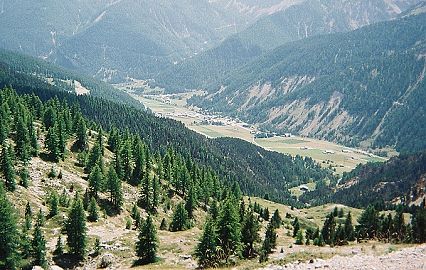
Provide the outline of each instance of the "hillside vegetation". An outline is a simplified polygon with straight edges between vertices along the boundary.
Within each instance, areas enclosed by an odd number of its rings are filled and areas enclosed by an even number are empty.
[[[36,94],[44,101],[48,100],[56,96],[70,104],[78,104],[83,114],[100,125],[105,129],[109,130],[114,127],[120,130],[129,130],[140,135],[152,150],[165,152],[169,148],[173,148],[187,158],[192,158],[201,164],[212,167],[224,179],[231,182],[237,181],[245,193],[261,196],[267,194],[272,199],[293,204],[297,203],[286,189],[308,181],[314,181],[318,179],[333,178],[331,171],[323,169],[311,159],[290,156],[268,151],[241,140],[223,138],[211,140],[188,129],[181,123],[168,119],[157,118],[151,114],[137,108],[141,105],[127,95],[104,84],[56,68],[47,63],[11,53],[5,52],[1,79],[3,85],[14,85],[19,93]],[[61,81],[71,79],[78,80],[92,91],[89,95],[75,95],[68,92],[74,92],[71,86]],[[46,82],[46,77],[52,77],[55,85]],[[134,106],[123,105],[128,102]],[[105,99],[98,99],[99,95]],[[105,100],[114,100],[115,102]]]

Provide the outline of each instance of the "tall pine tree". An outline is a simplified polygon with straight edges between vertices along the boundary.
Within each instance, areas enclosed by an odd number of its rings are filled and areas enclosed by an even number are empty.
[[[136,244],[136,254],[139,259],[139,264],[147,264],[152,263],[156,261],[156,255],[158,246],[157,233],[152,219],[150,215],[149,215],[145,222],[142,223],[140,229],[137,243]]]
[[[217,266],[218,262],[217,247],[218,236],[217,234],[214,220],[210,217],[209,217],[204,227],[203,233],[195,251],[195,255],[198,259],[198,263],[199,267],[204,268],[208,268]]]
[[[19,251],[19,233],[17,227],[17,223],[13,207],[7,198],[6,193],[3,187],[3,183],[0,183],[0,269],[9,269],[14,270],[19,268],[21,259]]]
[[[82,202],[79,195],[76,194],[70,211],[66,222],[67,244],[69,248],[70,253],[76,256],[81,259],[85,256],[86,252],[87,240],[87,235],[86,218],[85,213]]]
[[[2,147],[1,166],[2,171],[5,179],[5,186],[8,191],[14,191],[16,188],[16,179],[15,181],[16,176],[13,159],[14,159],[13,151],[11,147],[7,144],[3,143]]]

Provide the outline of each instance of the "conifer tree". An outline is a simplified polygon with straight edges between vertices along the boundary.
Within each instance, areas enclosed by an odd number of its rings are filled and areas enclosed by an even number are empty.
[[[25,214],[24,218],[25,218],[24,226],[26,230],[30,230],[32,226],[32,210],[30,205],[29,202],[27,202],[25,210]]]
[[[50,127],[46,136],[46,140],[45,145],[46,143],[46,149],[48,150],[50,159],[55,162],[59,162],[60,158],[59,137],[58,139],[57,133],[55,127]]]
[[[297,232],[295,244],[298,245],[303,245],[304,241],[303,233],[302,230],[300,230]]]
[[[130,141],[126,141],[121,147],[119,155],[120,155],[120,165],[121,167],[123,180],[131,184],[131,180],[133,172],[133,168],[132,159],[133,161],[132,152],[132,148],[131,143]],[[145,171],[144,176],[149,174],[149,172]],[[118,174],[118,169],[117,172]]]
[[[41,208],[40,208],[37,214],[36,222],[40,223],[40,226],[43,226],[45,222],[45,217],[43,212]]]
[[[279,213],[278,209],[276,209],[271,219],[271,223],[275,229],[277,229],[281,226],[282,220],[282,219]]]
[[[240,223],[243,223],[244,219],[246,215],[246,208],[244,200],[241,200],[240,205],[239,213],[240,217]]]
[[[29,173],[27,167],[26,167],[22,168],[22,169],[19,174],[20,176],[20,185],[25,188],[28,188],[29,184]]]
[[[275,229],[272,223],[270,222],[267,227],[265,234],[265,239],[268,239],[268,244],[269,244],[267,252],[270,253],[272,252],[272,249],[276,248],[277,234],[276,235]]]
[[[143,264],[147,264],[152,263],[156,261],[156,255],[158,246],[157,233],[151,216],[148,216],[145,222],[141,225],[139,233],[138,240],[136,244],[136,254],[139,259],[139,263]]]
[[[30,117],[28,124],[29,136],[30,140],[31,152],[32,156],[38,156],[39,147],[38,140],[37,132],[36,131],[33,123],[34,121],[32,117]]]
[[[246,258],[251,258],[255,256],[256,252],[255,248],[254,247],[255,242],[259,241],[260,237],[259,236],[260,225],[258,220],[255,216],[252,210],[248,211],[244,218],[241,231],[241,239],[243,247],[243,251],[242,255]]]
[[[26,224],[23,224],[22,233],[21,231],[20,240],[20,254],[23,260],[24,259],[29,259],[31,256],[32,247],[31,246],[31,241],[29,237],[30,233],[28,228],[27,230]]]
[[[51,107],[53,106],[49,106],[44,112],[43,117],[43,123],[46,129],[47,130],[54,126],[54,125],[56,122],[56,118],[57,116],[55,110]]]
[[[412,227],[413,241],[416,243],[425,243],[426,241],[426,209],[418,209],[414,214],[412,218],[412,223],[411,221]]]
[[[58,139],[58,145],[59,155],[62,160],[64,160],[65,159],[66,147],[67,140],[66,125],[62,116],[61,114],[61,117],[58,118],[57,125],[55,125],[55,129]]]
[[[86,253],[87,238],[86,233],[87,229],[86,224],[86,219],[84,210],[82,202],[79,195],[76,194],[69,214],[66,222],[67,244],[69,248],[70,253],[82,259]]]
[[[32,249],[33,265],[37,265],[43,267],[43,268],[47,268],[46,250],[46,242],[41,229],[43,222],[43,220],[39,217],[36,223],[33,235],[32,244],[31,242]]]
[[[216,201],[214,200],[213,200],[210,206],[210,208],[208,212],[212,219],[215,220],[218,218],[219,212],[218,205]]]
[[[143,179],[145,164],[145,151],[141,140],[138,136],[135,143],[135,149],[133,155],[135,161],[131,179],[130,184],[136,186],[140,184],[142,179]]]
[[[393,221],[393,225],[394,237],[397,241],[401,242],[404,238],[406,233],[406,227],[402,209],[397,209],[395,217]]]
[[[103,175],[101,169],[98,165],[95,165],[95,166],[92,170],[89,176],[89,192],[91,196],[95,197],[96,201],[98,198],[98,194],[101,190],[103,186]]]
[[[189,220],[188,214],[183,203],[179,203],[176,207],[175,211],[173,215],[172,221],[170,225],[170,229],[172,232],[185,230],[189,228]]]
[[[263,213],[263,217],[265,221],[269,221],[270,217],[269,209],[267,208],[265,209],[264,209]]]
[[[54,252],[53,253],[54,255],[59,256],[63,255],[64,251],[62,240],[62,236],[60,235],[59,234],[57,241]]]
[[[3,143],[2,150],[1,163],[1,167],[5,180],[5,186],[8,191],[14,191],[16,188],[16,184],[15,177],[16,177],[13,160],[13,151],[11,147],[5,143]]]
[[[110,195],[110,201],[116,210],[121,211],[121,208],[123,203],[123,199],[122,184],[120,179],[119,179],[117,174],[113,166],[110,166],[107,177],[107,190],[109,191]]]
[[[321,234],[322,235],[325,242],[325,243],[330,244],[332,244],[333,241],[335,236],[336,230],[336,223],[334,213],[331,213],[328,215],[327,216],[322,229]]]
[[[139,203],[142,208],[148,211],[151,211],[152,207],[153,198],[152,185],[151,176],[150,178],[149,174],[145,174],[142,183],[140,194]]]
[[[378,227],[378,211],[371,205],[369,205],[362,213],[358,220],[358,224],[356,228],[357,233],[359,237],[368,239],[375,238],[377,233]],[[324,239],[326,239],[325,236]]]
[[[167,222],[165,218],[163,218],[160,225],[160,230],[167,230]]]
[[[88,148],[88,142],[87,129],[86,124],[83,118],[82,118],[80,114],[77,122],[76,131],[77,139],[75,143],[76,146],[78,150],[83,151],[87,150]]]
[[[21,259],[19,251],[19,233],[17,229],[17,224],[15,214],[12,206],[7,197],[2,183],[0,183],[0,269],[9,269],[14,270],[19,268],[20,263]]]
[[[293,222],[292,224],[293,226],[293,237],[296,237],[297,234],[300,229],[300,224],[298,218],[296,217]]]
[[[353,241],[355,240],[354,235],[354,229],[352,223],[352,219],[351,214],[352,213],[348,212],[345,222],[344,228],[345,232],[345,236],[348,241]]]
[[[91,222],[97,222],[99,217],[98,210],[98,206],[94,197],[91,197],[91,199],[88,207],[88,211],[89,215],[88,216],[88,220]]]
[[[0,108],[0,142],[2,145],[7,138],[8,138],[10,131],[10,116],[7,109],[6,108],[7,104],[5,102]]]
[[[98,144],[101,151],[101,154],[103,157],[104,153],[104,149],[105,151],[104,147],[103,138],[103,133],[102,128],[99,128],[97,137],[96,139],[96,143]]]
[[[16,129],[15,148],[15,152],[18,159],[25,163],[30,159],[31,150],[30,145],[30,140],[28,131],[27,126],[24,121],[23,117],[15,117],[17,118]]]
[[[121,157],[117,149],[117,151],[114,155],[114,161],[113,159],[114,168],[119,179],[122,180],[124,177],[124,173],[122,165]]]
[[[196,200],[193,187],[191,187],[186,197],[185,208],[188,213],[188,217],[191,219],[195,218],[194,217],[194,212],[193,214],[195,207],[196,209]]]
[[[222,249],[224,257],[227,263],[230,256],[235,254],[239,254],[241,243],[241,226],[239,222],[239,215],[235,203],[232,199],[227,199],[221,208],[217,222],[218,228],[217,228],[219,239],[220,239],[219,244]]]
[[[96,167],[98,167],[101,171],[102,173],[104,170],[104,164],[101,145],[100,146],[98,142],[97,141],[90,151],[89,154],[88,160],[86,166],[86,171],[88,172],[92,172],[92,170]]]
[[[49,203],[49,217],[53,217],[57,215],[58,213],[59,200],[58,197],[57,193],[55,191],[50,194]]]
[[[158,177],[159,176],[154,176],[152,183],[153,187],[152,188],[153,195],[152,193],[152,200],[151,213],[156,213],[160,202],[160,181]]]
[[[195,252],[195,256],[197,257],[199,267],[204,268],[215,267],[218,263],[217,248],[218,234],[217,234],[214,221],[210,218],[208,218],[204,227],[203,233],[199,242],[197,245]]]

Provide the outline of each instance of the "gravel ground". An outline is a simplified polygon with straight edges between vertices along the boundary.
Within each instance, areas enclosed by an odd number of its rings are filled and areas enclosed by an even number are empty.
[[[355,269],[360,270],[389,270],[393,269],[404,270],[426,270],[426,245],[422,245],[416,247],[408,248],[390,253],[386,255],[380,256],[367,255],[361,254],[350,257],[336,256],[330,259],[326,260],[317,259],[312,262],[300,263],[293,263],[282,266],[278,266],[270,265],[265,268],[261,268],[264,270],[285,270],[308,269],[320,269],[351,270]]]

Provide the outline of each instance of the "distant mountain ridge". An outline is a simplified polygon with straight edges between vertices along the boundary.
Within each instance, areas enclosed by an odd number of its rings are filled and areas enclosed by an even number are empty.
[[[270,0],[266,1],[254,0],[224,1],[192,0],[145,0],[141,1],[121,0],[105,0],[93,1],[89,0],[73,1],[9,1],[1,0],[0,5],[0,47],[44,58],[66,67],[75,69],[108,81],[122,80],[129,76],[140,78],[148,78],[174,62],[187,58],[218,44],[226,37],[243,29],[260,17],[287,7],[301,0]]]
[[[357,0],[353,1],[335,0],[312,0],[301,2],[262,18],[246,29],[229,37],[218,46],[197,55],[189,59],[184,60],[156,76],[156,84],[164,88],[168,92],[181,92],[189,89],[210,88],[210,86],[230,73],[264,53],[286,43],[313,36],[339,32],[347,32],[372,23],[394,19],[413,5],[419,2],[419,0],[402,1],[396,0]]]

